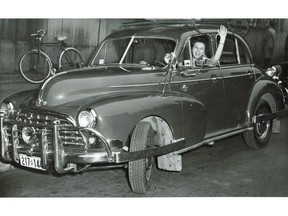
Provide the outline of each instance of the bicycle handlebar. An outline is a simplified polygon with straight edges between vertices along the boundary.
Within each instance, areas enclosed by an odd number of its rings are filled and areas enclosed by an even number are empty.
[[[38,30],[36,33],[31,34],[31,37],[39,37],[39,38],[44,36],[46,33],[47,32],[43,29]]]

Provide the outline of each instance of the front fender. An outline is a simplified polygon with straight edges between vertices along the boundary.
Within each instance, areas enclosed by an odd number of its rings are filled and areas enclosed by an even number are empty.
[[[23,103],[29,101],[30,97],[31,99],[34,94],[35,94],[36,90],[28,90],[24,91],[21,92],[17,93],[16,93],[10,96],[3,100],[5,101],[2,102],[11,102],[14,106],[14,107],[17,111]]]
[[[196,143],[203,138],[205,130],[205,117],[203,114],[203,105],[195,99],[186,97],[171,93],[163,94],[155,94],[155,92],[150,94],[148,93],[141,94],[137,93],[112,97],[110,97],[104,100],[95,102],[94,104],[90,104],[90,107],[94,109],[98,116],[97,130],[104,135],[107,140],[121,140],[125,145],[129,140],[129,136],[138,122],[150,116],[156,116],[167,122],[173,133],[175,139],[185,138],[189,140],[185,143],[191,144],[191,142]]]

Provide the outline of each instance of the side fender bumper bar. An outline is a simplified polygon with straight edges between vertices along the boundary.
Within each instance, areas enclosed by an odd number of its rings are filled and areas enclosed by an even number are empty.
[[[264,121],[272,120],[278,118],[286,117],[288,114],[288,109],[284,109],[286,110],[282,110],[274,113],[261,115],[257,116],[255,116],[252,118],[252,122],[254,123],[258,123]]]

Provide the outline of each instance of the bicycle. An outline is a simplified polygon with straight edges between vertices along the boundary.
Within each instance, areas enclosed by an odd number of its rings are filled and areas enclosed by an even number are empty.
[[[37,41],[38,46],[24,54],[21,58],[19,63],[21,75],[23,76],[23,78],[32,83],[41,83],[51,76],[56,76],[54,75],[58,72],[79,68],[82,68],[84,64],[83,58],[80,52],[76,48],[72,47],[67,47],[65,40],[68,38],[65,36],[60,36],[55,38],[58,42],[50,43],[44,43],[47,44],[57,44],[61,50],[58,61],[58,65],[53,63],[49,56],[42,50],[42,39],[46,33],[42,28],[35,33],[30,35]]]

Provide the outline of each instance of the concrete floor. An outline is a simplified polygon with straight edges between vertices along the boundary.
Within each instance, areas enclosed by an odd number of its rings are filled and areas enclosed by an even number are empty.
[[[270,145],[263,149],[257,151],[252,150],[245,146],[241,136],[234,136],[221,141],[216,142],[214,146],[204,146],[183,154],[183,170],[180,172],[169,172],[156,170],[152,187],[150,192],[145,195],[139,195],[131,192],[128,183],[125,169],[121,169],[94,171],[86,172],[82,174],[58,176],[49,175],[45,173],[26,169],[14,169],[0,173],[0,197],[288,197],[288,171],[287,167],[288,163],[288,117],[282,119],[281,124],[281,130],[280,134],[273,134]],[[15,91],[15,84],[8,84],[6,85],[0,84],[1,99]],[[25,83],[21,83],[17,89],[21,91],[35,86]]]

